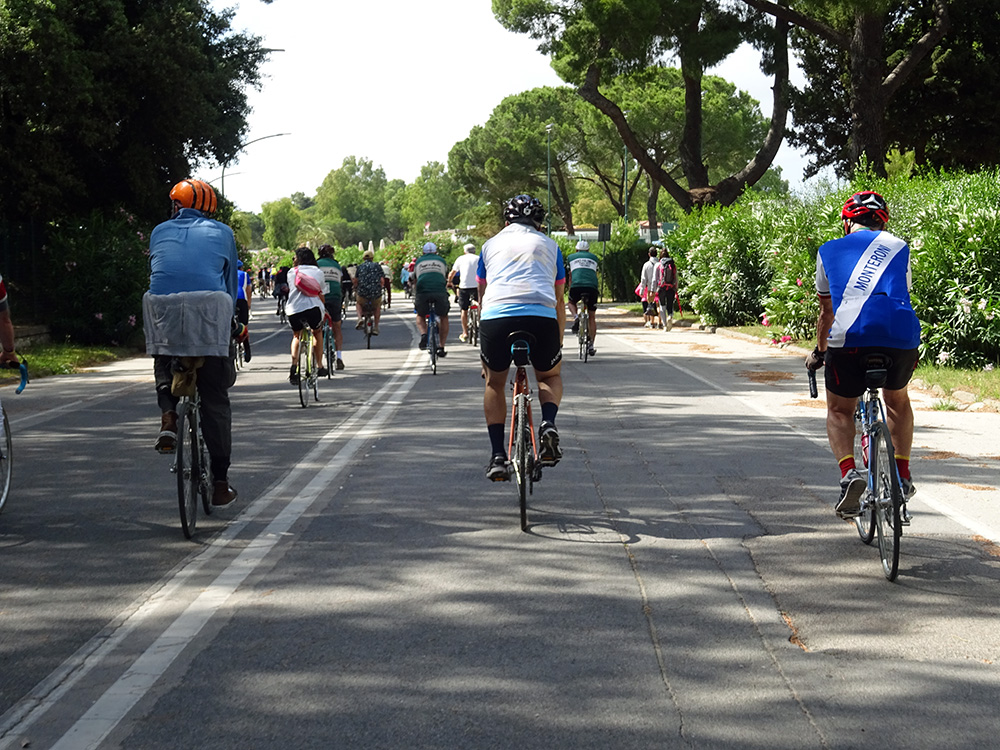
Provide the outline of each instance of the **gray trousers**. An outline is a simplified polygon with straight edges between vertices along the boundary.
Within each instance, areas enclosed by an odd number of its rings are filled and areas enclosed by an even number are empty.
[[[205,357],[203,366],[197,372],[197,387],[200,398],[200,411],[202,432],[210,457],[212,473],[216,481],[227,480],[230,463],[232,441],[231,408],[228,390],[236,378],[232,360],[222,357]],[[176,411],[179,398],[171,393],[172,376],[171,365],[174,356],[153,356],[157,401],[161,411]]]

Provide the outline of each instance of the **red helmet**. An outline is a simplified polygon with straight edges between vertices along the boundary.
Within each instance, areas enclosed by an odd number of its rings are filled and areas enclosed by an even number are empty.
[[[841,214],[843,219],[865,225],[871,225],[875,219],[878,223],[885,224],[889,219],[889,210],[885,199],[879,194],[872,191],[863,191],[855,194],[848,199],[843,208]]]
[[[214,213],[217,208],[217,200],[215,192],[209,184],[201,180],[193,179],[187,179],[176,184],[171,190],[169,195],[171,199],[180,203],[183,207],[196,209],[205,213]]]

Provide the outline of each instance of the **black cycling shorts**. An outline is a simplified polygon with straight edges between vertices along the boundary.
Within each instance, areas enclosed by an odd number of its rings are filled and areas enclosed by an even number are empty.
[[[308,325],[311,330],[315,331],[321,328],[323,324],[323,311],[318,307],[312,307],[306,310],[292,314],[288,316],[288,321],[293,331],[296,332],[303,330]]]
[[[478,301],[478,287],[467,288],[461,287],[458,290],[459,295],[458,300],[459,306],[461,310],[467,310],[471,307],[471,303],[474,299]]]
[[[576,304],[582,299],[585,298],[586,303],[590,309],[596,309],[598,297],[598,289],[594,287],[584,286],[571,286],[568,295],[569,302]]]
[[[511,342],[507,339],[511,333],[522,330],[531,333],[536,339],[530,350],[530,360],[534,369],[539,372],[546,372],[554,368],[562,358],[559,325],[557,319],[534,316],[513,316],[480,321],[480,339],[481,359],[490,370],[498,372],[507,372],[511,363]]]
[[[415,298],[415,302],[414,307],[418,315],[425,316],[429,314],[430,306],[430,302],[433,300],[435,307],[435,312],[438,317],[446,317],[450,309],[450,304],[447,292],[439,293],[417,292]]]
[[[830,348],[826,350],[825,363],[825,379],[826,389],[836,395],[846,398],[858,398],[866,391],[865,372],[862,366],[862,359],[864,355],[872,353],[884,353],[893,361],[888,370],[885,388],[889,390],[902,390],[908,383],[911,378],[919,357],[918,349],[900,349],[884,347]]]
[[[343,305],[341,297],[335,297],[325,296],[325,306],[327,311],[330,315],[333,322],[340,322],[342,318]]]

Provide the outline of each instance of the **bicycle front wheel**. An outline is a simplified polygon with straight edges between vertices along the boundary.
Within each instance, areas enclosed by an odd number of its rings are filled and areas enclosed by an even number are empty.
[[[900,513],[902,498],[896,470],[893,448],[887,427],[884,423],[878,423],[872,433],[869,446],[870,456],[870,469],[873,473],[873,509],[880,557],[884,574],[889,581],[894,581],[898,574],[899,546],[902,531]]]
[[[299,341],[298,364],[298,390],[301,407],[305,408],[308,403],[308,390],[309,386],[308,381],[309,373],[308,371],[309,343],[304,337]]]
[[[469,335],[468,339],[470,344],[477,347],[479,343],[479,312],[478,308],[472,308],[469,312]]]
[[[5,408],[0,407],[0,416],[3,422],[3,442],[0,448],[0,491],[0,512],[4,508],[8,498],[10,490],[12,477],[12,437],[8,418]]]
[[[579,340],[580,348],[580,360],[587,362],[589,349],[589,315],[586,306],[581,306],[580,311]]]
[[[186,538],[191,539],[195,532],[200,476],[197,424],[188,412],[187,405],[185,404],[178,411],[176,458],[176,473],[179,507],[182,530]]]
[[[430,359],[432,374],[436,374],[437,365],[438,333],[437,321],[435,317],[431,316],[428,321],[428,350]]]
[[[200,418],[199,420],[198,440],[199,450],[199,485],[202,507],[206,515],[211,515],[214,509],[211,502],[214,492],[214,477],[212,473],[210,459],[205,442],[200,430]]]
[[[334,363],[335,358],[334,341],[334,337],[332,329],[327,325],[324,329],[324,356],[327,368],[327,378],[332,379],[335,368]]]
[[[865,544],[869,544],[873,541],[875,533],[875,518],[872,499],[867,492],[861,501],[861,511],[854,519],[855,526],[860,538]],[[857,467],[863,466],[867,469],[868,465],[867,446],[863,446],[862,439],[864,428],[861,422],[860,405],[855,415],[855,440],[854,453]]]
[[[314,401],[318,402],[318,383],[319,381],[318,368],[312,347],[311,345],[308,360],[309,358],[309,384],[312,391],[313,399]]]
[[[373,318],[366,315],[364,327],[364,331],[366,338],[366,348],[369,349],[371,348],[371,342],[373,327]]]

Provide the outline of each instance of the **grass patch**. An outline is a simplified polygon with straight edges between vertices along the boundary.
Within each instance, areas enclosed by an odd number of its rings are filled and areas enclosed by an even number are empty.
[[[75,373],[87,368],[136,356],[138,352],[131,348],[103,346],[84,346],[69,344],[46,343],[17,348],[18,354],[28,362],[29,374],[32,379],[54,375]],[[0,378],[4,381],[16,381],[20,377],[16,370],[5,370],[0,370]]]
[[[930,386],[939,385],[947,394],[957,390],[965,391],[975,394],[980,400],[985,399],[1000,400],[1000,373],[996,370],[969,370],[945,367],[929,363],[920,363],[915,372],[914,377],[922,380]]]

